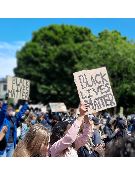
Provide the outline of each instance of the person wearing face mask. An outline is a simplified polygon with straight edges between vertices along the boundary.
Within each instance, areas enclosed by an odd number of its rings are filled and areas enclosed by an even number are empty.
[[[18,124],[25,112],[28,108],[28,105],[25,101],[25,103],[22,107],[18,113],[15,113],[13,106],[8,106],[7,101],[5,101],[2,106],[2,108],[0,112],[0,132],[3,127],[3,126],[7,126],[7,132],[5,136],[7,144],[6,148],[4,149],[6,150],[0,151],[0,157],[12,157],[16,144],[17,136],[17,126]]]
[[[37,123],[38,122],[37,117],[37,115],[35,113],[31,112],[26,120],[27,123],[29,127]]]

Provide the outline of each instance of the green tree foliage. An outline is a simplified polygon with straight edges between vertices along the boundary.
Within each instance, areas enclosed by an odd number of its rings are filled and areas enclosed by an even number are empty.
[[[15,72],[16,76],[17,76],[31,80],[31,99],[37,102],[47,103],[51,101],[62,101],[66,104],[71,107],[78,105],[79,100],[73,77],[73,72],[78,71],[84,69],[88,69],[97,68],[102,66],[106,66],[108,71],[112,86],[118,106],[122,106],[128,111],[130,107],[133,110],[135,106],[135,84],[134,82],[135,76],[134,72],[135,68],[135,46],[134,42],[129,41],[118,32],[114,31],[111,32],[106,30],[102,32],[97,36],[94,36],[90,30],[86,28],[82,27],[63,25],[53,25],[41,28],[39,31],[33,33],[32,40],[26,44],[21,50],[17,52],[17,68],[15,68]]]

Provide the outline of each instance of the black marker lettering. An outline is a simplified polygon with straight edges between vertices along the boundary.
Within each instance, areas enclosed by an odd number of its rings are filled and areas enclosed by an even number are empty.
[[[107,82],[108,84],[108,82],[104,77],[106,76],[106,72],[105,74],[103,74],[100,72],[101,77],[103,85],[104,84]]]
[[[97,77],[100,77],[100,74],[96,74],[95,76],[95,80],[97,84],[101,84],[101,81],[98,81]]]

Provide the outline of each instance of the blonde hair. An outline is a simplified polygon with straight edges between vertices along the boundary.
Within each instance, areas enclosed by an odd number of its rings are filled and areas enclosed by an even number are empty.
[[[43,145],[48,146],[49,142],[49,139],[50,135],[48,131],[43,125],[39,124],[34,124],[36,125],[31,126],[30,130],[29,130],[24,139],[25,140],[20,141],[17,146],[14,152],[13,157],[33,157],[40,156],[40,149],[42,144],[45,144]]]

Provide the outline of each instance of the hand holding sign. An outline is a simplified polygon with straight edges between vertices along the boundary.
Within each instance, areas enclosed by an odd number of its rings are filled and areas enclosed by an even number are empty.
[[[88,108],[87,104],[81,103],[79,108],[80,116],[84,116],[88,114]]]

